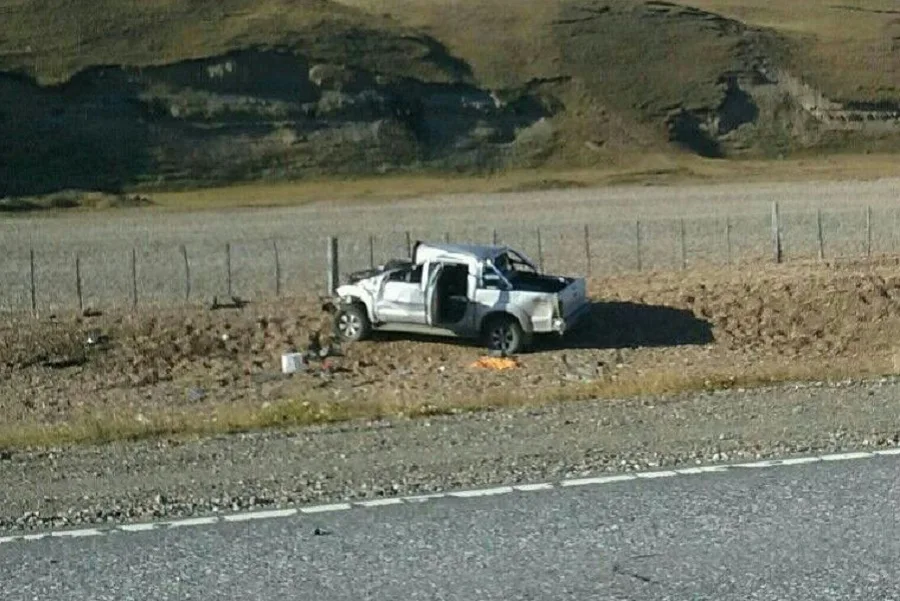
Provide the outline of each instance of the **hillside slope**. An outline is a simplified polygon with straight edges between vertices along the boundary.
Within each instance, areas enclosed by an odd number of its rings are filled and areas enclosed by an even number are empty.
[[[686,151],[709,157],[774,156],[813,150],[900,150],[900,12],[874,0],[827,8],[812,0],[777,7],[761,0],[691,0],[691,6],[652,0],[544,0],[459,2],[455,0],[259,0],[123,3],[117,0],[0,0],[0,196],[39,194],[67,188],[114,190],[141,185],[203,185],[245,180],[420,171],[484,172],[508,167],[605,165],[644,152]]]

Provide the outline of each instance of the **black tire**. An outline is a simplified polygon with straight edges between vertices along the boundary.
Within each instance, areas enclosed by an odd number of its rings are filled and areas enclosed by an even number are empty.
[[[488,350],[507,355],[512,355],[523,351],[528,343],[528,339],[517,318],[507,315],[491,318],[483,328],[483,341]]]
[[[334,323],[336,333],[342,341],[349,342],[355,342],[367,339],[371,333],[371,325],[365,307],[358,303],[341,305],[336,313]]]

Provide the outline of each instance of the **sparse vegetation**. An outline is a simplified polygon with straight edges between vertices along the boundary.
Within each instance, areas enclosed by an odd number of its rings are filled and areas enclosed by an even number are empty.
[[[722,372],[688,375],[678,372],[661,371],[615,381],[587,384],[534,395],[511,392],[475,392],[470,400],[439,403],[376,398],[346,402],[329,401],[326,394],[312,400],[290,399],[260,406],[252,403],[235,403],[204,410],[158,411],[146,414],[108,413],[90,414],[62,424],[17,423],[0,426],[0,449],[49,448],[72,445],[92,445],[123,441],[221,435],[272,429],[287,429],[359,420],[410,419],[484,411],[500,408],[535,407],[553,403],[650,397],[656,398],[680,394],[741,388],[748,389],[794,382],[838,382],[849,378],[860,379],[893,373],[888,362],[866,360],[825,366],[808,364],[796,366],[764,365],[750,373]]]

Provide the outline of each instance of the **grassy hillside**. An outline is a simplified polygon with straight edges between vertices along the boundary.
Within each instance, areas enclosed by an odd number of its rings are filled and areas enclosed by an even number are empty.
[[[236,181],[423,172],[483,173],[512,168],[579,169],[614,165],[636,155],[686,152],[709,157],[769,157],[829,151],[890,153],[900,150],[900,10],[892,0],[847,0],[841,5],[809,0],[775,3],[765,0],[467,0],[19,0],[0,0],[0,73],[0,116],[0,135],[13,142],[0,152],[1,195],[47,192],[67,187],[123,188],[132,185],[215,185]],[[105,170],[116,175],[103,181],[90,175]]]

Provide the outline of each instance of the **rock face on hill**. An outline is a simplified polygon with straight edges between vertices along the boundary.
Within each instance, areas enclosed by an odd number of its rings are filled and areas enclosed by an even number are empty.
[[[43,88],[22,76],[0,76],[0,111],[8,117],[0,121],[2,138],[16,142],[0,149],[0,195],[49,192],[62,187],[114,188],[131,183],[211,183],[239,179],[295,177],[313,174],[382,173],[399,169],[485,169],[516,159],[520,138],[533,139],[543,119],[552,115],[552,107],[538,95],[526,90],[506,91],[505,97],[449,74],[446,82],[432,82],[317,61],[297,53],[275,50],[243,50],[215,57],[156,67],[97,67],[81,72],[63,85]]]

